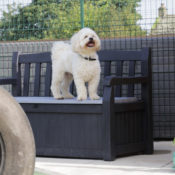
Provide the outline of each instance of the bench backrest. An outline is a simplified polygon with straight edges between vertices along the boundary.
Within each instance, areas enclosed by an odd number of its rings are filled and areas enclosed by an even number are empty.
[[[12,90],[14,95],[19,96],[40,96],[41,88],[41,80],[44,88],[42,97],[43,96],[50,96],[51,72],[51,53],[49,52],[38,53],[32,54],[19,54],[18,52],[14,52],[16,53],[13,53],[13,61],[12,65],[13,69],[12,70],[13,77],[17,77],[17,84]]]
[[[103,74],[105,78],[105,76],[114,75],[120,77],[127,77],[142,76],[147,77],[151,80],[151,49],[149,48],[143,48],[142,50],[132,51],[107,50],[103,50],[99,52],[100,61],[105,63],[104,64],[104,70]],[[116,86],[115,91],[115,96],[119,97],[123,95],[123,91],[125,90],[124,94],[129,97],[134,96],[136,88],[134,84],[130,84],[124,87],[120,86]],[[141,87],[140,87],[136,89],[141,91]]]
[[[12,71],[13,77],[17,77],[17,83],[12,89],[13,95],[18,96],[51,96],[50,86],[51,84],[51,71],[52,73],[51,64],[51,53],[49,52],[38,53],[28,54],[20,54],[16,51],[13,55],[13,60]],[[145,48],[138,51],[129,51],[107,50],[103,50],[98,53],[101,64],[102,70],[101,81],[99,89],[102,96],[102,91],[103,87],[102,86],[104,77],[109,75],[126,76],[135,76],[136,74],[140,74],[143,76],[148,76],[150,60],[151,56],[150,53],[151,53],[149,48]],[[127,88],[127,96],[134,96],[134,85],[130,84]],[[122,86],[117,86],[115,91],[117,96],[122,96]],[[71,87],[71,92],[75,92],[75,88],[73,83]]]

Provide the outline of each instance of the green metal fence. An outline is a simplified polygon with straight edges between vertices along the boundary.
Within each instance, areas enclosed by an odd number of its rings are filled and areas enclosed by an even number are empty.
[[[92,28],[98,33],[101,38],[126,38],[151,37],[157,35],[174,35],[175,31],[175,19],[174,15],[175,7],[175,2],[172,0],[153,0],[155,1],[147,0],[24,0],[26,1],[18,0],[0,0],[0,41],[39,40],[45,40],[68,39],[71,37],[74,32],[85,26]]]
[[[14,0],[8,1],[8,5],[4,0],[0,4],[1,8],[0,21],[0,41],[25,40],[47,40],[64,39],[68,39],[76,31],[85,26],[90,27],[97,31],[101,38],[133,37],[144,36],[147,34],[146,30],[142,29],[138,22],[141,18],[141,15],[139,11],[139,5],[142,0],[61,0],[27,0],[20,4],[20,0]]]

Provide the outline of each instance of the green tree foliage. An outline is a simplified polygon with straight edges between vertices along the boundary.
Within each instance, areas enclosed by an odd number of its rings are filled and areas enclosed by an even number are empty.
[[[80,29],[80,0],[33,0],[29,5],[25,6],[15,5],[8,6],[8,12],[3,12],[3,16],[0,22],[0,40],[25,40],[56,39],[65,39],[70,38],[72,34]],[[85,25],[97,31],[101,38],[106,38],[127,37],[145,35],[145,31],[142,31],[140,26],[136,22],[142,17],[136,12],[136,8],[141,0],[85,0],[84,5],[84,11],[85,13],[84,17]]]
[[[86,2],[85,0],[85,26],[89,26],[97,31],[99,31],[100,36],[104,38],[128,37],[134,37],[146,35],[146,32],[142,30],[140,26],[136,24],[138,20],[141,19],[141,15],[137,14],[136,7],[138,6],[138,2],[140,2],[140,0],[100,0],[92,2],[87,0]]]

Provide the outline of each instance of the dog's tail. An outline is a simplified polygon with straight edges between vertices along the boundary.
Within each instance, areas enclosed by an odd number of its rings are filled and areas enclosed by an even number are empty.
[[[71,48],[70,44],[64,43],[66,42],[59,41],[54,43],[52,48],[51,51],[51,55],[52,61],[56,59],[58,59],[58,54],[59,56],[61,51],[62,52],[66,50],[70,50],[70,46]]]

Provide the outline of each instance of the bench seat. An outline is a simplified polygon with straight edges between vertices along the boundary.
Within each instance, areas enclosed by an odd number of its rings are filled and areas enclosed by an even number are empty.
[[[78,104],[76,105],[81,104],[102,104],[103,102],[103,98],[101,98],[98,100],[92,100],[88,99],[86,100],[80,101],[75,98],[71,99],[63,99],[59,100],[55,99],[52,97],[15,97],[16,101],[21,104],[25,103],[34,104]],[[129,103],[136,102],[138,101],[136,97],[115,97],[114,100],[115,103]]]

